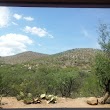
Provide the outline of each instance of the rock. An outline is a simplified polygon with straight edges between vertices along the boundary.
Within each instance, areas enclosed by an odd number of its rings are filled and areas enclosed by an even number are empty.
[[[87,104],[92,105],[97,105],[98,103],[98,99],[95,97],[91,97],[87,99]]]

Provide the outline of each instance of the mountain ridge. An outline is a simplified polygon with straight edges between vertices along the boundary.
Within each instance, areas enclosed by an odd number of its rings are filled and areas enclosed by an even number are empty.
[[[1,61],[7,64],[13,64],[20,63],[24,63],[28,61],[29,61],[40,58],[45,56],[49,56],[46,54],[44,54],[36,52],[28,51],[24,51],[26,52],[19,53],[15,55],[8,56],[0,57],[0,61]]]
[[[54,58],[54,62],[56,59],[56,61],[60,60],[58,61],[64,61],[64,62],[66,61],[70,63],[70,62],[72,63],[71,59],[72,60],[76,61],[75,60],[77,59],[81,61],[86,60],[88,61],[92,59],[99,50],[100,49],[86,48],[75,48],[77,49],[72,49],[68,50],[58,53],[50,55],[36,52],[28,51],[24,52],[11,56],[0,57],[0,61],[1,61],[7,64],[16,64],[23,63],[35,60],[40,60],[38,59],[44,58],[44,61],[47,57],[51,63],[51,59],[52,61]]]

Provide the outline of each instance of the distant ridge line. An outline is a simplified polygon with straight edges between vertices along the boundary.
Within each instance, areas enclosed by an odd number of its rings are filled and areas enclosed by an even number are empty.
[[[49,59],[53,58],[57,60],[66,59],[70,59],[74,60],[74,58],[76,58],[81,57],[79,58],[83,60],[87,57],[90,58],[90,59],[94,57],[97,51],[98,53],[99,49],[89,48],[74,48],[76,49],[72,49],[68,50],[58,53],[50,55],[46,54],[40,53],[29,51],[24,52],[16,54],[16,55],[1,57],[0,58],[0,62],[3,62],[7,64],[19,64],[31,61],[37,60],[37,61],[41,59],[44,60],[45,60],[45,57],[48,59]],[[43,57],[44,59],[42,59]]]

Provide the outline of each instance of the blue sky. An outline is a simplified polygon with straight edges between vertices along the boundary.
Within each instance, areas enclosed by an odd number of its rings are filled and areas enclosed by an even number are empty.
[[[110,9],[98,8],[97,9],[93,8],[42,8],[38,8],[18,7],[0,7],[0,56],[7,56],[16,54],[22,52],[27,51],[31,51],[43,53],[48,54],[53,54],[57,53],[71,49],[78,48],[100,48],[100,47],[97,42],[98,36],[97,29],[99,25],[100,21],[105,23],[110,24]]]

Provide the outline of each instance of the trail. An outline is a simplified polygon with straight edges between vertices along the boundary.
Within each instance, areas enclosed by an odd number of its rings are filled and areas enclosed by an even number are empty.
[[[14,97],[3,97],[2,103],[5,104],[1,106],[4,108],[110,108],[110,104],[106,104],[102,105],[101,104],[95,105],[88,105],[86,102],[87,98],[84,97],[82,98],[70,99],[72,98],[58,98],[58,100],[56,104],[47,104],[45,100],[40,104],[33,104],[27,105],[22,102],[24,101],[16,101],[18,100]]]

